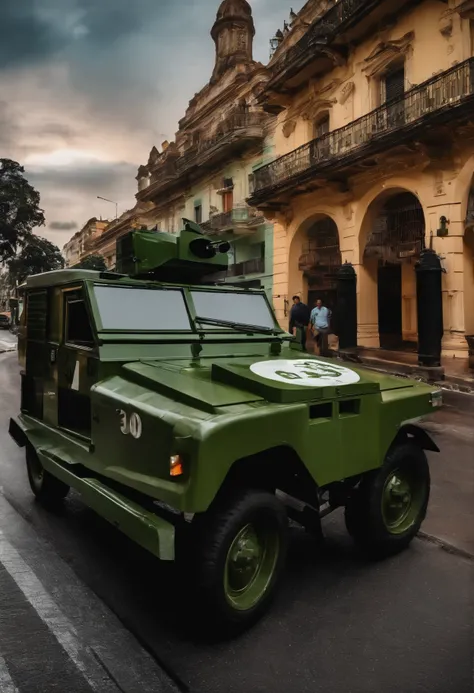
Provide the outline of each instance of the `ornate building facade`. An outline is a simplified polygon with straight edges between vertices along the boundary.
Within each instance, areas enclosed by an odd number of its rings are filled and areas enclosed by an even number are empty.
[[[408,348],[417,342],[417,312],[415,264],[423,248],[433,248],[441,257],[445,271],[442,288],[444,331],[442,346],[444,355],[461,356],[468,354],[465,336],[474,334],[474,146],[474,3],[470,0],[378,0],[309,0],[285,31],[276,33],[273,54],[258,104],[275,119],[273,135],[275,151],[273,160],[254,171],[248,203],[274,222],[274,283],[275,307],[284,326],[287,302],[296,293],[310,303],[321,296],[330,306],[335,300],[335,278],[338,268],[347,260],[357,272],[358,345],[370,347]]]
[[[103,232],[110,223],[106,220],[99,220],[94,217],[89,219],[82,229],[74,234],[70,240],[65,244],[62,251],[66,262],[66,267],[71,267],[79,263],[86,257],[94,253],[96,245]]]
[[[264,215],[248,206],[245,199],[249,196],[249,175],[272,154],[267,144],[269,128],[274,118],[258,105],[258,98],[265,88],[268,78],[266,68],[253,59],[253,41],[255,30],[250,4],[245,0],[224,0],[219,7],[211,35],[216,47],[214,68],[209,83],[191,99],[173,143],[163,142],[160,152],[153,146],[147,163],[139,168],[137,202],[134,213],[146,227],[176,232],[181,228],[181,218],[188,218],[200,223],[208,234],[222,236],[231,242],[231,261],[227,281],[248,286],[262,287],[272,296],[273,240],[273,225],[265,220]]]

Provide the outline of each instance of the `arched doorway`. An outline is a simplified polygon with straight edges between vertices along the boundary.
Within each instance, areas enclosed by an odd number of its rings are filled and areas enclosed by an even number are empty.
[[[398,192],[385,199],[379,199],[372,203],[369,216],[370,222],[363,258],[364,265],[369,269],[377,284],[377,317],[380,347],[386,349],[417,351],[417,324],[415,264],[425,246],[425,220],[422,207],[416,196],[408,192]]]
[[[302,243],[301,253],[298,259],[298,269],[302,272],[306,289],[306,297],[307,303],[311,308],[318,299],[322,299],[326,306],[334,311],[336,307],[336,287],[337,271],[341,265],[341,257],[337,224],[330,217],[324,217],[312,222],[306,229]]]

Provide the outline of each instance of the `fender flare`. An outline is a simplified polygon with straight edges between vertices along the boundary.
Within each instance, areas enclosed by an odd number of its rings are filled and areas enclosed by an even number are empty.
[[[393,442],[391,447],[405,441],[408,442],[413,442],[421,448],[421,449],[433,452],[440,452],[440,450],[430,435],[421,427],[412,423],[407,423],[402,425]]]

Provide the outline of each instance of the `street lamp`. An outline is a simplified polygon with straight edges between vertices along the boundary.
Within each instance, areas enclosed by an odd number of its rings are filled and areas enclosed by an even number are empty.
[[[97,199],[100,199],[106,201],[110,203],[115,204],[116,211],[116,215],[115,217],[117,220],[118,216],[118,203],[116,202],[100,196],[97,196]]]

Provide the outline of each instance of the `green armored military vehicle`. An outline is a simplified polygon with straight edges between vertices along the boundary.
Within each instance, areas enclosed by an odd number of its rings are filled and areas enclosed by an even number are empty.
[[[288,517],[312,531],[319,531],[321,516],[344,506],[347,529],[365,553],[383,557],[406,548],[420,528],[427,509],[431,479],[424,451],[438,448],[415,421],[441,404],[440,393],[427,385],[341,365],[337,360],[316,358],[300,351],[296,340],[280,328],[264,292],[219,284],[227,268],[227,244],[212,241],[187,220],[180,235],[134,230],[117,242],[117,272],[61,270],[28,278],[20,330],[21,414],[10,422],[10,434],[26,451],[27,472],[33,493],[45,504],[57,503],[74,487],[91,508],[159,559],[184,562],[189,586],[197,589],[210,619],[223,626],[246,626],[264,612],[276,588],[285,560]]]

